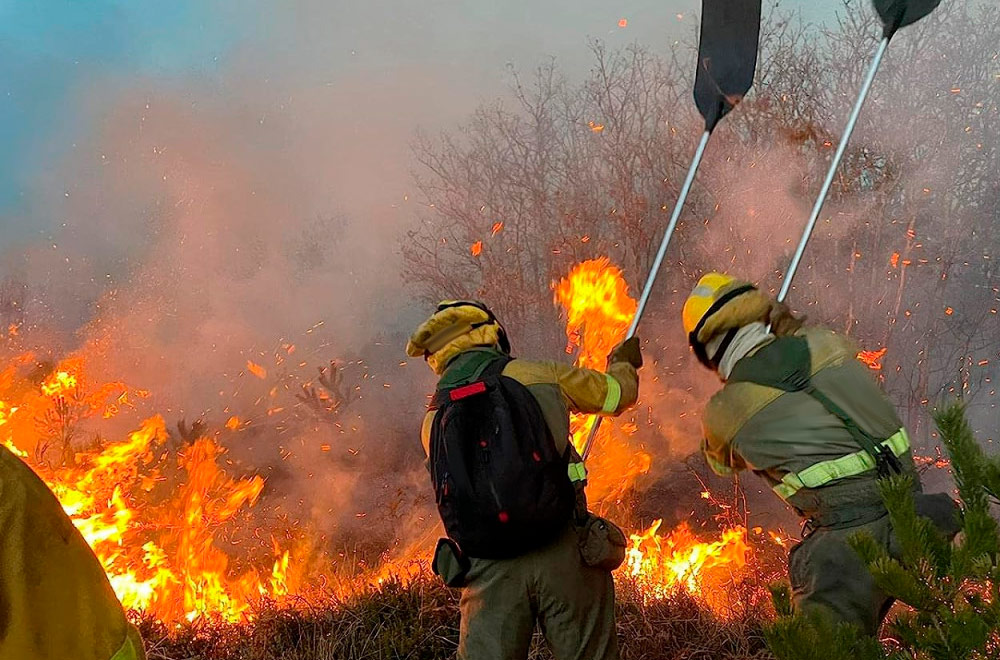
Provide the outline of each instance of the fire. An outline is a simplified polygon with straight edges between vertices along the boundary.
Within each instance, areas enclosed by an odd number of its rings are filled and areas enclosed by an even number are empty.
[[[612,265],[607,257],[581,262],[555,286],[556,301],[563,306],[567,316],[566,332],[571,345],[581,349],[577,361],[578,366],[603,370],[606,365],[606,358],[613,348],[623,340],[637,308],[637,303],[629,294],[627,284],[620,269]]]
[[[888,349],[885,347],[878,350],[863,350],[858,353],[856,358],[863,363],[868,366],[870,370],[879,371],[883,369],[882,360]]]
[[[179,434],[168,432],[165,419],[157,414],[131,426],[131,432],[114,436],[94,435],[87,424],[118,418],[126,409],[133,412],[149,393],[117,382],[96,383],[90,378],[83,358],[75,357],[52,367],[27,354],[10,359],[0,371],[0,442],[30,465],[54,492],[67,514],[93,549],[123,604],[169,624],[204,617],[237,622],[252,617],[253,605],[263,599],[279,601],[303,595],[306,549],[291,544],[289,530],[253,528],[251,519],[267,485],[261,476],[236,477],[227,472],[226,450],[202,424],[178,425]],[[701,540],[684,524],[663,535],[658,521],[633,537],[620,577],[634,580],[650,598],[663,598],[679,589],[696,595],[711,606],[725,597],[727,580],[747,563],[747,531],[739,525],[724,529],[718,539]],[[553,287],[556,300],[566,312],[568,349],[579,365],[604,371],[608,354],[623,339],[637,307],[620,270],[603,258],[582,262]],[[621,419],[603,424],[590,464],[589,498],[598,510],[615,509],[651,465],[651,456],[636,439],[635,419]],[[379,586],[388,579],[405,581],[425,570],[427,561],[410,550],[347,577],[342,588],[329,585],[337,595]],[[580,448],[595,418],[578,414],[570,420],[574,443]],[[227,410],[220,433],[237,433],[254,427],[254,423]],[[260,379],[268,378],[267,368],[247,359],[246,372]],[[318,450],[330,453],[331,444],[323,443]],[[266,403],[271,414],[282,407]],[[707,488],[702,496],[713,501]]]
[[[256,503],[265,485],[262,477],[232,478],[220,467],[225,450],[214,439],[202,433],[185,437],[185,445],[173,451],[168,448],[168,433],[162,416],[152,416],[121,440],[84,443],[75,443],[78,423],[90,417],[108,418],[147,393],[112,382],[90,391],[81,359],[66,361],[32,389],[10,366],[0,379],[0,440],[6,447],[27,462],[49,486],[70,518],[94,551],[124,607],[142,610],[167,623],[204,616],[236,622],[248,616],[251,604],[262,597],[279,598],[289,593],[290,550],[268,546],[269,567],[260,571],[242,564],[252,562],[249,550],[238,554],[222,542],[223,535],[235,532],[239,518]],[[16,393],[20,398],[17,406],[6,402]]]
[[[725,584],[746,565],[749,551],[746,528],[738,525],[723,529],[720,540],[707,542],[699,540],[684,522],[664,536],[658,533],[663,520],[657,520],[642,533],[632,534],[622,574],[635,581],[645,596],[656,599],[666,598],[680,588],[700,598],[709,606],[721,610],[726,600]],[[629,294],[622,272],[606,258],[583,261],[554,286],[556,300],[566,313],[567,353],[577,352],[576,365],[604,371],[608,354],[623,340],[637,308],[636,302]],[[597,446],[588,461],[588,500],[605,506],[614,505],[651,466],[651,457],[643,448],[632,446],[631,437],[636,429],[634,424],[605,420],[596,439]],[[571,419],[572,440],[578,449],[582,447],[594,421],[594,416],[573,415]],[[710,491],[702,490],[701,498],[713,501]]]
[[[663,520],[655,520],[650,527],[640,534],[632,534],[626,557],[625,571],[643,587],[646,595],[653,598],[665,598],[678,588],[682,588],[692,595],[704,595],[706,587],[722,585],[730,579],[733,571],[743,568],[746,564],[749,548],[744,527],[736,527],[724,530],[721,539],[710,543],[700,542],[686,523],[682,523],[668,534],[663,536],[656,534]]]
[[[630,295],[621,270],[604,257],[582,262],[554,286],[555,298],[566,313],[567,352],[577,352],[575,363],[579,366],[604,371],[609,354],[624,338],[637,306],[636,302]],[[648,472],[652,459],[647,452],[631,447],[629,437],[634,427],[607,420],[602,426],[595,441],[598,448],[591,460],[593,468],[588,488],[588,496],[594,502],[619,500],[639,476]],[[595,419],[594,415],[571,415],[572,442],[581,451]]]
[[[77,387],[77,380],[75,376],[65,371],[58,371],[49,378],[46,382],[42,384],[41,389],[43,394],[50,397],[70,392]]]

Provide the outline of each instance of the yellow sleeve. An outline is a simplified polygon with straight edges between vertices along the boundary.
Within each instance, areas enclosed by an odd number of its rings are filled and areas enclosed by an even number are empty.
[[[3,614],[3,632],[0,636],[0,658],[72,658],[76,660],[106,660],[110,658],[142,660],[141,640],[131,627],[100,562],[47,486],[27,465],[4,448],[0,447],[0,557],[0,604]]]
[[[433,410],[429,410],[424,417],[421,428],[421,442],[426,456],[429,456],[429,446],[432,427],[436,412]]]
[[[701,427],[702,433],[701,452],[712,471],[721,477],[726,477],[746,467],[745,465],[734,465],[733,457],[732,434],[731,429],[726,429],[726,424],[733,409],[722,404],[717,393],[709,401],[701,415]]]
[[[713,412],[713,406],[711,402],[703,414],[703,439],[701,445],[701,450],[707,463],[714,473],[720,476],[728,476],[746,468],[745,464],[739,456],[734,454],[731,440],[712,426],[713,416],[722,413],[716,408]]]
[[[638,392],[638,376],[634,367],[627,363],[616,363],[611,365],[607,373],[554,362],[548,363],[552,372],[553,380],[560,388],[567,400],[570,410],[574,412],[617,416],[636,403]]]

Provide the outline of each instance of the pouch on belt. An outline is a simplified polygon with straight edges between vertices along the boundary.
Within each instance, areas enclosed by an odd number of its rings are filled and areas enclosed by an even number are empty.
[[[622,530],[613,523],[605,519],[588,512],[586,519],[577,526],[579,548],[584,564],[591,567],[600,568],[609,572],[614,570],[622,564],[626,555],[626,538]]]
[[[471,567],[471,563],[468,557],[464,555],[458,545],[452,540],[448,538],[439,538],[432,563],[432,571],[441,578],[448,587],[459,588],[466,586],[466,578]]]

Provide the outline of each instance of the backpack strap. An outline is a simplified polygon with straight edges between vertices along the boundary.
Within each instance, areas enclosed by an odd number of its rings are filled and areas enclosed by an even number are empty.
[[[816,400],[831,414],[838,418],[867,457],[856,453],[835,461],[827,461],[810,467],[797,475],[790,475],[799,488],[805,485],[801,477],[810,469],[830,477],[822,483],[852,475],[844,473],[850,461],[852,474],[862,472],[874,466],[880,477],[902,473],[902,466],[898,457],[908,446],[903,448],[895,440],[900,433],[895,434],[889,438],[877,438],[863,429],[833,400],[815,387],[811,379],[812,361],[807,340],[800,336],[789,336],[779,338],[756,353],[737,362],[728,382],[750,382],[788,392],[804,392]],[[838,461],[846,463],[829,470],[813,469]]]

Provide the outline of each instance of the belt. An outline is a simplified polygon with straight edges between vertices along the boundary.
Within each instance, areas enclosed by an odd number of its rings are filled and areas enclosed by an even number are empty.
[[[784,475],[781,482],[772,488],[783,499],[787,500],[802,488],[817,488],[843,478],[861,474],[876,468],[876,460],[864,449],[839,458],[816,463],[797,473],[790,472]],[[880,448],[885,447],[898,458],[911,448],[906,430],[902,428],[877,446]]]

